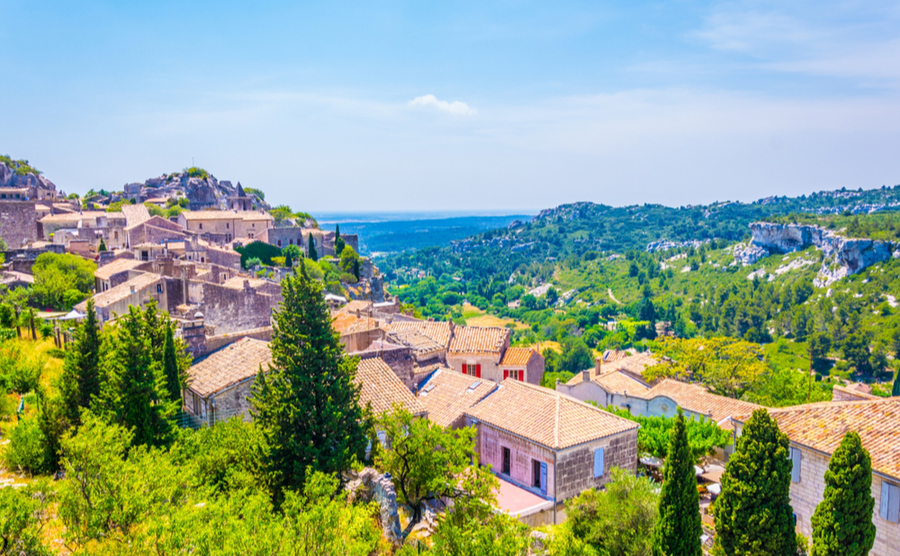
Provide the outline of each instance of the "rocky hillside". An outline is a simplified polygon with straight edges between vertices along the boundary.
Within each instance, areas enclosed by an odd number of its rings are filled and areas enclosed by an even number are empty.
[[[55,184],[41,174],[41,172],[30,165],[27,160],[15,160],[7,155],[0,155],[0,187],[23,188],[28,188],[41,191],[45,194],[39,198],[52,197],[56,195],[56,188]]]

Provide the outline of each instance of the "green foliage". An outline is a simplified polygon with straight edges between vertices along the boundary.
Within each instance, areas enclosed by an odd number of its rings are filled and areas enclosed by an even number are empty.
[[[210,175],[207,171],[201,168],[194,166],[183,169],[183,173],[187,174],[191,178],[209,179]]]
[[[341,269],[355,277],[355,281],[359,281],[360,265],[361,263],[358,255],[351,246],[345,246],[341,252],[339,265]]]
[[[63,295],[69,290],[76,290],[86,295],[93,291],[96,264],[76,255],[68,254],[43,253],[37,257],[32,269],[34,280],[32,293],[36,301],[42,306],[55,308],[61,310],[70,310],[71,306],[66,305],[67,300]]]
[[[54,454],[50,451],[48,441],[40,427],[38,417],[34,415],[23,418],[12,430],[10,435],[9,444],[3,454],[5,465],[10,469],[34,475],[49,473],[53,471]]]
[[[660,416],[648,416],[632,415],[629,410],[609,405],[606,410],[619,416],[638,423],[642,426],[638,431],[638,447],[641,452],[646,452],[655,457],[664,459],[668,457],[672,436],[677,428],[677,418],[671,418]],[[732,443],[732,434],[718,427],[714,421],[701,416],[700,418],[688,418],[685,422],[692,464],[699,463],[704,457],[715,453],[716,448],[723,449]]]
[[[384,448],[379,450],[376,460],[377,467],[391,474],[401,502],[413,508],[413,522],[420,519],[424,502],[443,498],[454,499],[462,495],[459,489],[459,476],[471,465],[477,465],[477,456],[474,450],[475,429],[471,428],[452,430],[440,426],[430,420],[414,417],[408,410],[398,407],[391,412],[380,416],[376,426],[384,435]]]
[[[46,357],[26,348],[23,344],[12,342],[0,343],[0,385],[4,384],[12,391],[22,395],[37,390],[42,373],[47,361]]]
[[[175,322],[167,322],[163,325],[165,328],[165,342],[163,348],[163,374],[165,378],[165,386],[169,400],[175,403],[180,407],[182,399],[182,389],[187,385],[187,372],[189,367],[189,363],[184,357],[179,360],[174,337]]]
[[[575,536],[591,545],[601,554],[628,556],[645,556],[651,553],[653,532],[657,519],[659,496],[657,489],[648,478],[635,476],[626,471],[614,467],[611,471],[611,480],[604,490],[588,489],[566,503],[566,514],[572,531]]]
[[[895,375],[892,388],[891,396],[900,396],[900,370]]]
[[[679,407],[670,436],[670,442],[663,472],[663,482],[659,504],[659,516],[653,532],[653,556],[703,556],[700,538],[703,532],[701,522],[697,484],[694,468],[695,454],[693,447],[689,443],[688,433],[683,412]]]
[[[754,411],[744,427],[721,480],[722,490],[715,507],[716,539],[717,547],[727,556],[773,555],[795,556],[797,550],[790,499],[791,465],[788,438],[764,409]]]
[[[13,159],[8,155],[0,155],[0,163],[4,164],[13,171],[16,175],[23,176],[30,174],[37,176],[41,174],[42,172],[32,167],[28,161],[23,159],[17,160]]]
[[[74,341],[67,351],[58,385],[63,412],[68,422],[74,425],[79,424],[81,411],[91,406],[92,400],[100,394],[100,357],[101,339],[99,326],[93,300],[87,302],[86,314],[83,324],[76,330]]]
[[[261,241],[255,241],[245,246],[236,248],[236,251],[241,254],[241,262],[242,268],[247,269],[251,267],[249,263],[252,259],[258,259],[262,264],[271,266],[273,263],[272,258],[280,256],[282,252],[280,248]]]
[[[308,239],[308,247],[307,249],[309,258],[313,261],[318,261],[318,253],[316,247],[316,242],[314,236],[311,234],[309,234]]]
[[[104,332],[101,347],[100,367],[101,385],[100,394],[93,399],[92,409],[109,422],[125,427],[133,433],[135,445],[163,445],[169,442],[174,431],[171,419],[180,404],[170,400],[166,387],[161,350],[168,320],[161,324],[156,318],[155,304],[151,303],[144,311],[134,306],[129,307],[129,313],[119,317],[114,328]]]
[[[253,195],[257,196],[260,200],[265,201],[265,193],[259,189],[250,187],[243,187],[245,193],[249,195]]]
[[[297,488],[303,485],[307,468],[331,474],[347,470],[354,458],[362,459],[366,445],[367,418],[359,404],[359,385],[354,381],[358,360],[345,356],[338,335],[332,328],[331,317],[318,282],[311,280],[307,274],[305,261],[301,258],[301,265],[282,281],[282,302],[273,315],[273,332],[270,347],[273,359],[269,370],[261,369],[254,384],[251,397],[252,413],[270,448],[266,460],[267,469],[271,474],[276,497],[282,488]]]
[[[0,488],[0,556],[49,556],[52,552],[41,544],[42,530],[49,516],[49,507],[54,495],[48,483],[43,481],[33,485],[29,485],[24,488]]]
[[[876,529],[872,519],[875,501],[871,495],[872,471],[870,454],[864,449],[858,432],[850,431],[844,437],[840,445],[831,457],[825,476],[825,492],[811,519],[813,531],[813,555],[818,556],[866,556],[874,545]]]

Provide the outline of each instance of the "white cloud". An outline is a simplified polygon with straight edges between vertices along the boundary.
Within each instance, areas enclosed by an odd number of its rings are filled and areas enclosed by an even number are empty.
[[[416,97],[407,104],[412,107],[432,107],[438,110],[450,113],[456,115],[471,115],[476,113],[476,110],[470,107],[466,102],[456,101],[451,102],[439,100],[432,93],[427,95]]]

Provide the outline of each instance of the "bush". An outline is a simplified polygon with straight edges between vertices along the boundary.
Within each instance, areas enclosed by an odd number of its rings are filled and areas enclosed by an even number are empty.
[[[5,381],[11,390],[20,394],[25,394],[36,390],[46,361],[45,357],[34,354],[24,355],[20,347],[16,345],[9,345],[0,351],[0,376],[5,377]]]
[[[4,462],[8,468],[35,475],[52,472],[52,455],[49,450],[47,440],[40,428],[38,419],[35,415],[23,419],[13,429],[10,435],[10,441],[4,454]]]

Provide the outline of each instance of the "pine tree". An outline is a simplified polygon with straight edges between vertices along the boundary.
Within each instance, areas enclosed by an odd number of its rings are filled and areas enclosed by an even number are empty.
[[[795,556],[797,548],[790,497],[791,464],[788,439],[764,408],[753,412],[736,443],[736,451],[729,461],[721,482],[722,492],[715,504],[716,543],[726,556],[756,556],[762,554],[770,556]]]
[[[99,246],[98,247],[98,252],[103,252],[107,251],[107,247],[106,246],[103,238],[101,237]]]
[[[307,276],[305,259],[301,259],[299,267],[282,281],[283,302],[275,313],[271,346],[273,360],[267,373],[260,371],[254,384],[251,397],[252,415],[267,438],[270,448],[266,463],[273,478],[276,498],[280,496],[282,488],[301,488],[308,468],[327,473],[338,473],[347,469],[354,457],[361,459],[367,443],[365,415],[359,404],[359,387],[354,381],[358,360],[345,356],[338,336],[333,330],[330,315],[319,283]]]
[[[163,368],[166,384],[166,389],[170,400],[181,406],[182,394],[182,380],[177,357],[172,323],[165,323],[166,333],[163,354]]]
[[[664,480],[659,505],[659,516],[654,529],[653,556],[702,556],[701,539],[702,531],[698,492],[692,455],[689,445],[686,425],[683,411],[679,408],[671,434],[668,452],[663,473]]]
[[[148,445],[164,445],[170,440],[173,429],[171,419],[176,408],[168,399],[165,380],[160,359],[155,358],[151,338],[154,334],[148,331],[147,322],[148,314],[131,305],[127,314],[118,318],[115,330],[105,333],[101,347],[101,391],[92,408],[109,422],[124,426],[133,431],[135,444]]]
[[[90,407],[92,400],[100,393],[100,360],[101,334],[93,300],[89,298],[87,302],[86,316],[84,322],[77,331],[74,342],[67,351],[59,383],[62,411],[67,421],[74,426],[80,424],[80,414],[83,409]]]
[[[335,256],[340,256],[342,251],[345,246],[345,243],[340,234],[339,224],[336,224],[335,238],[334,242],[334,246]]]
[[[829,467],[825,474],[825,492],[811,519],[813,531],[812,538],[814,556],[866,556],[872,548],[877,530],[872,520],[875,501],[871,494],[872,471],[870,454],[863,448],[859,433],[850,430],[845,436],[829,462]]]
[[[312,234],[309,234],[308,238],[308,244],[309,258],[313,261],[318,261],[318,254],[316,248],[316,243],[314,238]]]

